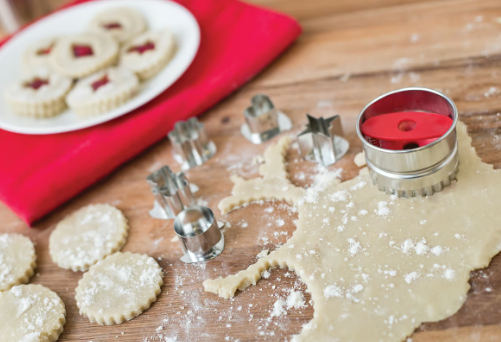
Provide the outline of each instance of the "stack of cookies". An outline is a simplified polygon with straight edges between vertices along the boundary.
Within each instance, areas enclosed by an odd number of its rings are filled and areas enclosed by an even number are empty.
[[[175,51],[175,41],[169,30],[155,31],[148,31],[148,26],[144,17],[139,11],[129,8],[112,8],[97,15],[88,25],[87,32],[76,35],[57,37],[49,37],[33,44],[25,53],[26,75],[10,86],[5,92],[5,97],[14,112],[22,116],[42,118],[52,117],[61,113],[68,107],[81,116],[91,116],[105,113],[124,104],[138,93],[141,82],[149,79],[158,74],[170,61]]]

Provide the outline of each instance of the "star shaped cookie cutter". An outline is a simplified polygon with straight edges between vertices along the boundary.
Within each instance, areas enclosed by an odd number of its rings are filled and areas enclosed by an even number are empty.
[[[241,132],[245,138],[254,144],[261,144],[268,141],[282,132],[292,129],[292,121],[282,112],[277,110],[267,95],[259,94],[253,97],[251,101],[251,106],[244,111],[245,122],[241,127]]]
[[[324,166],[328,166],[334,164],[345,155],[349,148],[349,142],[344,138],[343,130],[341,124],[341,119],[339,115],[334,116],[326,119],[313,117],[307,114],[308,122],[306,130],[300,133],[297,138],[300,155],[306,160],[322,164]]]
[[[192,118],[187,121],[180,121],[175,124],[174,128],[175,129],[168,133],[168,137],[173,146],[173,154],[176,161],[180,163],[183,170],[186,170],[201,165],[215,155],[217,150],[215,145],[208,137],[204,129],[204,125],[195,118]]]

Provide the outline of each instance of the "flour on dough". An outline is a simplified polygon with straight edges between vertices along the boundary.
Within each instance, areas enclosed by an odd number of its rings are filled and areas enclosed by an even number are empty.
[[[68,216],[58,223],[55,229],[51,234],[49,242],[49,251],[53,261],[63,268],[75,271],[83,271],[88,270],[91,265],[122,248],[125,243],[128,233],[128,224],[126,219],[120,210],[110,205],[104,204],[97,204],[84,207]]]
[[[231,180],[235,185],[232,191],[232,195],[223,199],[218,206],[222,213],[226,213],[244,204],[262,200],[275,200],[273,199],[283,200],[293,205],[297,205],[298,201],[304,195],[304,189],[293,185],[288,178],[285,163],[285,155],[292,139],[288,137],[284,137],[279,140],[278,144],[270,146],[264,153],[264,162],[259,169],[259,174],[264,177],[245,180],[235,175],[231,176]]]
[[[78,284],[75,297],[80,314],[88,318],[92,322],[96,322],[102,325],[120,324],[137,316],[150,307],[161,291],[160,287],[163,285],[162,270],[154,259],[146,255],[127,252],[125,253],[118,252],[100,261],[86,272]]]
[[[20,234],[0,234],[0,291],[8,290],[15,285],[27,283],[34,272],[36,265],[36,255],[34,246],[30,239]]]
[[[35,285],[34,284],[13,286],[9,291],[0,292],[0,336],[2,341],[37,342],[52,342],[57,341],[62,332],[66,322],[65,317],[66,312],[64,304],[56,293],[41,285]]]
[[[362,169],[358,177],[343,183],[315,184],[298,203],[299,218],[296,231],[285,245],[238,274],[204,282],[205,290],[228,298],[259,280],[262,272],[271,267],[280,266],[294,270],[306,284],[314,302],[314,317],[292,341],[370,341],[393,342],[402,341],[422,323],[441,320],[454,314],[464,304],[469,287],[468,280],[472,270],[485,267],[501,248],[501,215],[497,214],[501,200],[501,172],[482,162],[475,152],[463,123],[458,123],[457,130],[461,165],[457,182],[428,198],[398,198],[379,191],[371,182],[367,169]]]

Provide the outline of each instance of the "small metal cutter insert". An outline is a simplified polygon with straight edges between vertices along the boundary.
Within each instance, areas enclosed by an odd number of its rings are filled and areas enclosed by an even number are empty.
[[[162,168],[148,176],[147,179],[155,198],[167,215],[167,219],[173,219],[183,210],[196,204],[196,202],[184,173],[181,172],[176,174],[172,172],[168,166],[163,166]]]
[[[174,129],[167,134],[173,146],[174,157],[182,166],[183,170],[189,169],[201,165],[216,153],[216,147],[214,143],[210,141],[204,129],[204,125],[195,118],[192,118],[187,121],[180,121],[175,124]]]
[[[339,115],[334,116],[326,119],[322,118],[315,118],[307,114],[308,122],[307,129],[299,134],[297,138],[300,156],[309,161],[320,163],[325,166],[332,165],[345,155],[349,148],[349,142],[343,136],[343,130],[341,124],[341,119]]]
[[[251,101],[251,106],[244,111],[245,121],[246,121],[241,127],[241,132],[247,140],[255,144],[261,144],[271,139],[279,134],[292,128],[292,122],[285,114],[277,110],[267,95],[258,94],[253,97]]]
[[[190,263],[200,262],[212,259],[221,254],[224,249],[225,242],[223,233],[219,229],[213,213],[210,208],[196,205],[182,211],[176,218],[174,222],[174,228],[176,233],[180,240],[184,255],[181,259],[183,262]]]
[[[374,183],[382,191],[404,197],[423,196],[431,195],[449,185],[456,179],[459,163],[456,130],[456,126],[458,119],[458,111],[452,100],[445,95],[437,91],[425,88],[416,88],[405,88],[387,93],[370,102],[361,112],[357,120],[356,127],[357,133],[363,144],[367,165]],[[452,124],[446,133],[436,140],[426,145],[420,147],[400,150],[391,150],[379,147],[370,143],[361,130],[363,123],[374,116],[404,111],[414,111],[440,114],[452,118]]]

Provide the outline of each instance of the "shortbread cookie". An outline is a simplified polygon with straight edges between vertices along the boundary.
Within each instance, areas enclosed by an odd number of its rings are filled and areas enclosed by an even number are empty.
[[[69,107],[82,116],[91,116],[101,114],[120,106],[129,100],[137,93],[139,85],[139,81],[134,73],[124,68],[119,68],[113,67],[100,71],[97,73],[79,81],[74,88],[68,95],[66,100]]]
[[[30,68],[34,68],[42,66],[50,66],[50,57],[52,53],[54,47],[56,43],[56,38],[45,38],[47,39],[42,39],[34,43],[26,50],[24,58],[25,64]]]
[[[123,43],[137,36],[145,31],[147,27],[145,19],[141,12],[131,8],[112,8],[98,14],[89,24],[88,27],[90,31],[103,34],[109,35],[119,43]]]
[[[105,204],[88,205],[73,213],[62,220],[51,234],[49,241],[49,251],[53,261],[63,268],[75,271],[83,271],[88,270],[90,266],[103,259],[107,256],[119,250],[125,243],[128,233],[128,226],[127,221],[121,211],[112,206]]]
[[[0,292],[0,340],[12,342],[52,342],[57,341],[64,328],[66,322],[65,315],[66,314],[65,305],[56,293],[41,285],[31,285],[21,285],[12,287],[9,291]]]
[[[121,65],[136,73],[141,80],[149,79],[161,71],[171,59],[175,51],[175,41],[173,35],[167,30],[161,31],[147,32],[133,39],[122,48],[121,53]]]
[[[119,51],[117,42],[111,36],[95,33],[84,33],[82,34],[64,37],[58,40],[51,54],[51,66],[57,71],[64,75],[74,78],[80,78],[88,76],[98,71],[115,63]]]
[[[155,260],[147,255],[117,252],[94,265],[83,276],[76,289],[76,301],[81,315],[86,317],[92,322],[96,322],[102,325],[120,324],[137,316],[150,307],[161,291],[160,287],[163,285],[162,276],[162,270]]]
[[[20,234],[0,234],[0,291],[8,290],[15,285],[27,283],[34,272],[36,265],[36,255],[34,246],[30,239]]]
[[[37,117],[51,117],[61,113],[66,107],[65,98],[72,86],[72,80],[53,71],[46,67],[41,67],[28,73],[18,81],[10,86],[5,92],[5,98],[15,113],[22,116]]]

